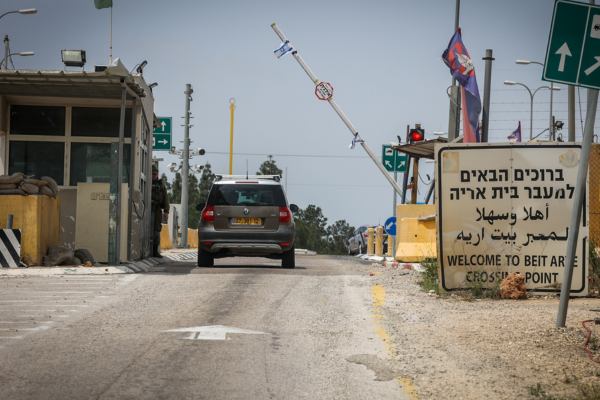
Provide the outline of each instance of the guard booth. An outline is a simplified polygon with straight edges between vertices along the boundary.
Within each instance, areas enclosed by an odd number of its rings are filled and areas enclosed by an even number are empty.
[[[0,174],[24,173],[38,179],[42,176],[51,176],[59,184],[60,208],[60,246],[71,249],[85,248],[94,243],[102,247],[108,243],[108,204],[110,195],[108,187],[111,179],[111,143],[119,141],[121,106],[125,105],[124,144],[121,156],[123,160],[120,261],[137,260],[151,256],[150,237],[150,206],[152,131],[158,121],[153,112],[154,100],[152,92],[141,73],[131,74],[117,59],[108,67],[101,68],[100,72],[25,70],[0,70]],[[96,261],[105,262],[106,254],[99,250],[90,250]]]

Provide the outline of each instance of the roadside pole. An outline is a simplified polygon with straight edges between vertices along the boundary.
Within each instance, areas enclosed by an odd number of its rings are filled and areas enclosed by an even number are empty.
[[[360,144],[380,170],[398,194],[402,195],[402,190],[399,186],[393,179],[382,164],[375,155],[365,141],[360,143]],[[359,133],[343,113],[334,100],[330,97],[327,101],[328,101],[355,137]],[[304,61],[298,54],[297,50],[292,50],[293,55],[315,85],[318,85],[320,81],[316,77]],[[288,40],[276,24],[274,22],[271,26],[276,33],[283,42],[287,42]]]
[[[588,100],[586,118],[576,185],[573,210],[567,246],[567,251],[565,268],[561,290],[559,309],[556,323],[556,327],[564,327],[566,322],[568,303],[572,279],[574,260],[579,232],[579,228],[583,210],[583,204],[585,197],[586,182],[588,171],[591,148],[592,143],[598,98],[598,90],[592,89],[588,89]]]
[[[395,190],[393,193],[393,212],[392,216],[395,217],[397,216],[397,193]],[[394,236],[388,234],[388,247],[389,245],[389,237],[392,236],[392,257],[395,257],[396,251],[396,235],[392,235]],[[397,182],[397,176],[398,176],[397,172],[394,172],[394,181]]]
[[[190,126],[189,122],[190,114],[190,107],[191,95],[193,91],[191,84],[186,84],[186,91],[184,92],[186,96],[185,111],[184,140],[182,152],[182,182],[181,205],[181,237],[180,248],[188,248],[188,207],[189,173],[189,158],[190,160],[189,149],[190,142],[189,135],[189,130]]]

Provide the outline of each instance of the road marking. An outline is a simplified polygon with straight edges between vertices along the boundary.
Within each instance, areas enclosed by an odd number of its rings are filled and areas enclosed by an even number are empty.
[[[161,331],[164,332],[188,332],[192,334],[182,339],[201,340],[230,340],[227,336],[228,333],[233,334],[270,334],[268,333],[238,328],[219,325],[214,326],[207,326],[183,328]]]
[[[391,342],[389,336],[383,327],[382,321],[385,317],[383,314],[383,309],[385,306],[385,302],[386,296],[385,287],[380,285],[373,285],[372,290],[373,313],[372,317],[376,334],[382,339],[388,356],[393,359],[397,359],[395,347]],[[408,395],[411,399],[418,400],[418,395],[410,380],[399,375],[396,380]]]

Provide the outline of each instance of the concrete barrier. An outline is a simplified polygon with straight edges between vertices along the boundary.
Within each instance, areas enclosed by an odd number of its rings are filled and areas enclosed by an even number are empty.
[[[435,218],[424,220],[420,220],[417,218],[405,218],[401,220],[399,235],[397,238],[397,248],[395,260],[403,262],[421,262],[428,258],[437,258],[436,227],[436,223]]]
[[[20,257],[22,261],[28,265],[42,265],[43,256],[47,254],[49,246],[60,246],[60,195],[55,198],[42,195],[31,195],[27,196],[17,195],[2,195],[0,199],[0,229],[6,229],[8,213],[14,216],[12,229],[21,229],[21,250]]]
[[[198,230],[196,229],[189,229],[188,227],[188,248],[198,248]]]
[[[171,249],[173,248],[173,244],[169,233],[169,226],[166,224],[162,224],[161,235],[161,244],[160,246],[162,250]]]
[[[397,222],[396,227],[397,235],[396,239],[397,245],[396,249],[395,260],[407,262],[419,262],[429,258],[437,258],[437,245],[435,215],[435,204],[404,204],[402,205],[397,205]]]

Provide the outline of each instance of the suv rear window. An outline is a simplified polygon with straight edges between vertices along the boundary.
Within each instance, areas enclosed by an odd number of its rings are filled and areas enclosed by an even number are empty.
[[[287,206],[285,197],[282,190],[281,186],[277,185],[244,184],[226,185],[218,185],[213,185],[208,200],[208,205],[220,206],[224,206],[228,205],[233,206],[276,206],[283,207]]]

